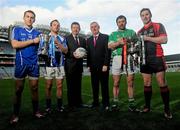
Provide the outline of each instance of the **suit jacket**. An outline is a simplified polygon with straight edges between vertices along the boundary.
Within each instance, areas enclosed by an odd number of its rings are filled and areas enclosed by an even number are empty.
[[[108,35],[104,34],[103,34],[100,33],[98,37],[96,42],[96,46],[94,46],[93,36],[91,36],[91,37],[87,39],[87,53],[88,51],[87,58],[87,66],[91,68],[89,69],[98,69],[102,70],[102,66],[104,65],[109,66],[111,53],[110,54],[110,50],[108,48]]]
[[[79,36],[79,41],[80,45],[79,45],[76,43],[74,38],[72,34],[70,34],[70,35],[66,37],[67,44],[68,48],[68,52],[65,56],[65,70],[66,74],[71,74],[75,72],[77,72],[82,73],[83,71],[83,58],[77,59],[73,56],[73,52],[79,47],[82,47],[86,49],[86,43],[85,39]]]

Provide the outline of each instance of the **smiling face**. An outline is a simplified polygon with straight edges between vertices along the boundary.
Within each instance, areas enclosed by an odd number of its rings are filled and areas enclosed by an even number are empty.
[[[60,23],[59,22],[55,20],[55,22],[54,20],[51,24],[51,32],[55,33],[56,35],[59,31],[60,27]]]
[[[34,14],[30,12],[26,12],[24,15],[24,19],[23,17],[25,25],[28,27],[32,27],[32,25],[35,21],[35,15]]]
[[[145,25],[151,22],[151,18],[152,16],[150,12],[151,11],[145,10],[140,13],[141,19],[143,21],[144,25]]]
[[[97,35],[99,33],[100,25],[99,27],[98,23],[94,22],[90,24],[90,29],[93,35]]]

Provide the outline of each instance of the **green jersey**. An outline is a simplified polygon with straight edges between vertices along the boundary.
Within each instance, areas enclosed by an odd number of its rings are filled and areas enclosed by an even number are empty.
[[[112,32],[109,37],[109,41],[108,44],[110,44],[116,42],[121,38],[128,38],[132,37],[130,38],[136,37],[136,35],[135,31],[134,31],[130,29],[126,29],[124,30],[120,30]],[[112,51],[112,56],[121,55],[122,55],[122,47],[118,47],[118,48]]]

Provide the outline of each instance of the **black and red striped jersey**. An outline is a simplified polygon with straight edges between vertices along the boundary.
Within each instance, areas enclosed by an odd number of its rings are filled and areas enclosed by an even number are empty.
[[[151,37],[166,36],[167,36],[167,35],[166,31],[164,27],[161,23],[157,23],[151,22],[151,23],[147,25],[149,26],[144,26],[143,28],[138,31],[138,36],[143,35],[149,36]],[[145,41],[145,51],[146,57],[160,57],[164,56],[163,50],[161,45],[160,43],[156,43],[149,41]]]

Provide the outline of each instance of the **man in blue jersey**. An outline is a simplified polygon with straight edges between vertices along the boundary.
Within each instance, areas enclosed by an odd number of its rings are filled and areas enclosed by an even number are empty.
[[[39,43],[39,36],[40,32],[33,28],[33,26],[32,26],[35,21],[35,14],[32,10],[28,10],[24,12],[24,16],[23,18],[24,22],[24,26],[22,27],[14,27],[13,31],[12,32],[12,36],[11,41],[12,47],[16,49],[15,69],[15,91],[14,104],[13,115],[10,121],[11,124],[17,123],[19,120],[19,115],[21,103],[21,99],[22,93],[24,86],[25,81],[25,77],[28,76],[29,80],[30,88],[32,94],[32,98],[33,114],[36,118],[41,118],[44,116],[39,112],[38,103],[38,81],[39,73],[38,58],[37,54]]]
[[[46,81],[46,112],[47,114],[51,113],[51,92],[54,76],[56,79],[56,84],[57,88],[56,92],[57,100],[57,109],[59,112],[63,112],[62,99],[62,90],[63,80],[65,75],[64,68],[64,52],[65,54],[69,51],[68,50],[66,43],[66,39],[62,36],[58,35],[59,29],[60,29],[60,25],[59,21],[55,19],[56,20],[51,21],[50,26],[51,31],[49,35],[48,48],[48,57],[46,61],[45,59],[46,65],[46,73],[45,77]]]

